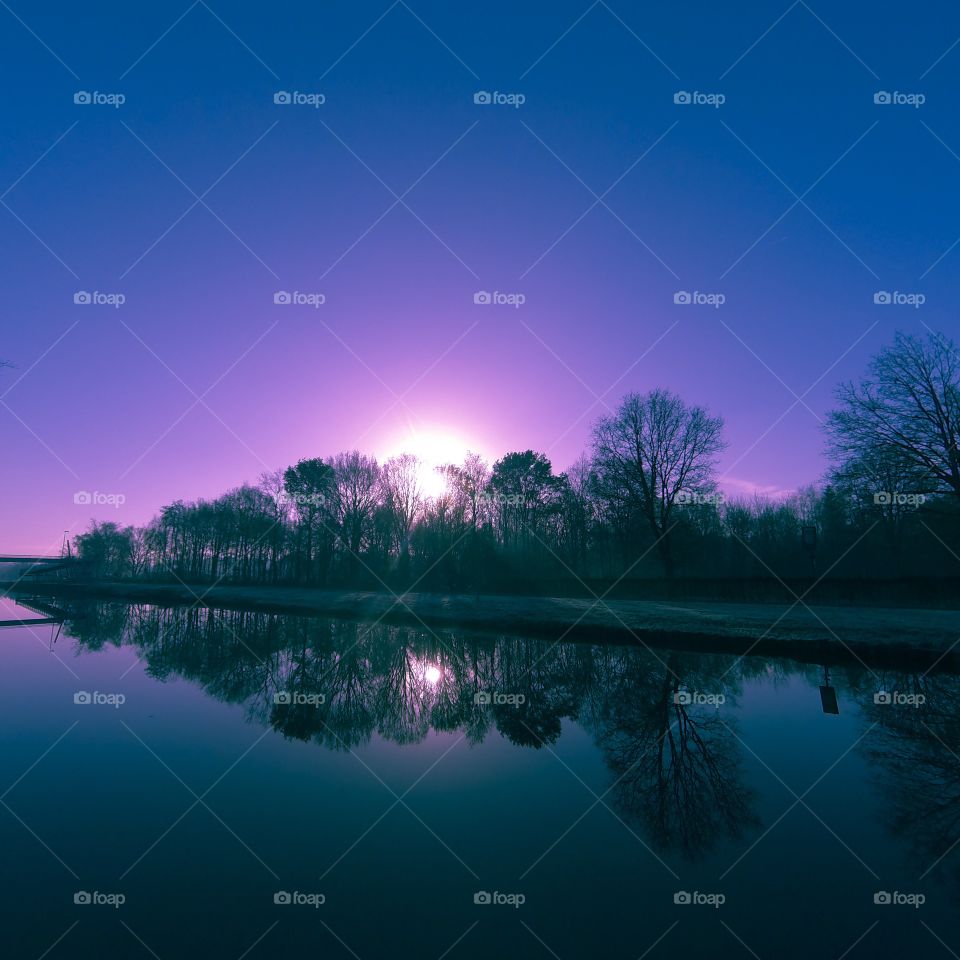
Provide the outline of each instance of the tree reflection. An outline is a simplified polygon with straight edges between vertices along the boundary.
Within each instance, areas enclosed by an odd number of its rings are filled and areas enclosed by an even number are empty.
[[[592,735],[610,771],[609,794],[600,793],[623,820],[636,826],[655,848],[695,859],[722,841],[758,828],[753,792],[745,785],[734,709],[743,683],[761,680],[775,689],[799,675],[813,688],[822,681],[821,668],[755,658],[681,654],[612,645],[567,644],[505,636],[483,638],[455,631],[423,632],[403,627],[247,612],[109,604],[82,610],[76,619],[67,618],[67,631],[89,650],[132,643],[153,678],[184,677],[220,701],[242,705],[250,718],[290,738],[341,751],[359,747],[377,737],[399,744],[416,744],[437,733],[458,733],[474,745],[493,735],[530,749],[552,749],[565,722],[576,722]],[[831,669],[832,684],[874,724],[860,747],[874,767],[889,828],[910,842],[918,877],[936,864],[960,884],[960,853],[943,856],[960,844],[960,677],[868,671],[852,666]],[[879,691],[926,698],[920,707],[874,702]],[[720,708],[686,695],[694,693],[727,699]]]
[[[251,719],[269,725],[284,736],[338,750],[354,749],[377,737],[399,744],[421,743],[432,733],[459,732],[472,744],[495,732],[517,746],[548,749],[560,736],[564,721],[576,721],[593,735],[612,775],[611,804],[620,816],[646,832],[655,846],[695,858],[722,837],[735,837],[758,822],[752,811],[752,793],[744,786],[731,711],[684,701],[681,693],[698,690],[734,702],[739,692],[730,657],[661,656],[640,648],[555,643],[504,636],[484,640],[452,631],[426,633],[403,627],[236,611],[101,605],[71,624],[70,632],[86,647],[133,644],[153,678],[180,676],[193,681],[218,700],[243,705]]]
[[[922,704],[875,702],[874,689],[863,689],[857,697],[865,714],[876,725],[864,742],[867,757],[874,764],[886,805],[886,819],[892,832],[908,840],[915,868],[921,877],[936,867],[955,884],[960,884],[960,867],[955,856],[947,859],[946,854],[960,843],[960,678],[948,675],[880,674],[881,689],[891,697],[895,694],[924,698]]]
[[[614,789],[618,809],[648,827],[655,845],[662,850],[677,849],[690,859],[704,854],[720,837],[736,837],[759,823],[752,811],[753,793],[743,785],[738,746],[730,713],[723,716],[715,705],[686,703],[692,691],[709,698],[722,694],[728,703],[735,699],[737,690],[728,678],[725,691],[720,681],[730,664],[730,657],[690,658],[671,653],[665,662],[653,658],[633,659],[619,675],[606,701],[605,710],[594,726],[598,743],[616,777]]]

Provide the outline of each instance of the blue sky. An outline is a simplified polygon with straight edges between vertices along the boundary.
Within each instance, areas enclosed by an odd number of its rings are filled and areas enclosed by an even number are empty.
[[[8,94],[0,110],[0,224],[5,270],[0,356],[17,364],[0,375],[1,547],[42,550],[91,517],[141,522],[170,499],[213,495],[269,468],[355,446],[383,455],[402,447],[470,446],[493,458],[511,449],[542,448],[562,470],[587,446],[590,422],[627,391],[666,386],[726,417],[729,448],[720,466],[727,491],[787,490],[819,479],[825,467],[820,425],[837,381],[857,375],[896,329],[957,333],[955,279],[960,250],[960,116],[955,107],[960,55],[960,8],[926,2],[887,14],[868,3],[686,5],[383,3],[342,4],[35,4],[0,7],[0,67]],[[122,507],[75,505],[81,490],[123,494]],[[273,303],[277,291],[323,295],[323,305]],[[474,303],[478,291],[521,294],[523,305]],[[277,91],[323,96],[323,105],[274,103]],[[523,96],[523,105],[473,102],[477,91]],[[73,303],[80,291],[124,297],[122,305]],[[880,291],[922,296],[922,305],[873,302]],[[123,104],[73,102],[80,91],[124,98]],[[712,303],[674,303],[682,291],[714,297]],[[716,103],[674,103],[681,90]]]

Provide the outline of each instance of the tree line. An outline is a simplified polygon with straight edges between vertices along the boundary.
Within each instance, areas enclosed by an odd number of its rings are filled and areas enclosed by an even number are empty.
[[[624,396],[615,411],[593,423],[589,449],[567,470],[559,473],[545,454],[531,450],[510,452],[491,464],[475,453],[441,468],[445,490],[435,497],[424,494],[421,464],[409,453],[382,462],[357,451],[305,459],[209,500],[174,501],[143,527],[95,522],[75,540],[94,577],[174,579],[184,581],[435,590],[593,590],[596,584],[617,584],[620,590],[652,578],[722,580],[830,578],[940,578],[960,575],[960,355],[955,344],[941,333],[918,337],[901,333],[873,359],[862,379],[840,385],[825,427],[830,468],[822,480],[785,497],[725,499],[718,486],[717,461],[725,446],[722,418],[664,388]]]

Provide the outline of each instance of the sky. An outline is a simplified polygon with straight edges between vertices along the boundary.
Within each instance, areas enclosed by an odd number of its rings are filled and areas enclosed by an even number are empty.
[[[919,2],[895,16],[867,2],[653,5],[559,0],[551,4],[407,2],[71,4],[15,1],[0,6],[0,71],[7,93],[0,108],[0,236],[3,268],[0,357],[16,365],[0,372],[0,551],[55,552],[64,530],[81,531],[92,518],[140,524],[173,499],[209,497],[295,460],[356,448],[375,454],[476,450],[492,460],[510,450],[541,449],[561,471],[587,449],[591,424],[626,392],[666,387],[724,417],[729,447],[718,464],[728,494],[780,493],[820,480],[825,470],[822,424],[837,382],[858,376],[895,331],[959,333],[955,276],[960,258],[960,111],[960,7]]]

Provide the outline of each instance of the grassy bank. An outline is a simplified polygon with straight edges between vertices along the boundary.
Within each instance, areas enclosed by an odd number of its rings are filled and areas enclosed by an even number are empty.
[[[960,611],[837,607],[808,608],[801,605],[603,600],[596,599],[410,593],[397,597],[384,593],[297,588],[54,581],[5,586],[12,595],[44,594],[74,601],[113,601],[244,609],[400,624],[423,629],[446,628],[547,637],[556,640],[630,643],[712,652],[765,654],[824,664],[848,662],[878,666],[960,669]]]

